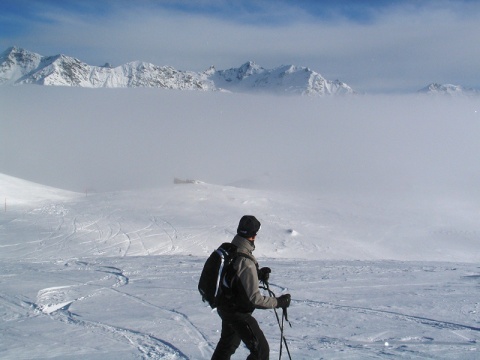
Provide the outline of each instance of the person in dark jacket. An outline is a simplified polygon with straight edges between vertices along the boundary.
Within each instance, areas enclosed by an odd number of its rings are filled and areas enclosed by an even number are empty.
[[[232,282],[232,293],[222,299],[217,309],[219,315],[222,320],[222,326],[221,337],[212,356],[212,360],[229,360],[242,341],[251,352],[246,360],[269,360],[269,346],[264,334],[252,314],[255,309],[287,308],[290,304],[291,297],[288,293],[277,298],[262,295],[259,288],[259,281],[267,281],[271,271],[268,267],[259,269],[258,263],[253,254],[255,247],[254,242],[261,225],[259,221],[252,215],[246,215],[241,218],[237,230],[237,235],[233,238],[232,243],[237,246],[237,251],[240,255],[236,257],[233,266],[234,274]]]

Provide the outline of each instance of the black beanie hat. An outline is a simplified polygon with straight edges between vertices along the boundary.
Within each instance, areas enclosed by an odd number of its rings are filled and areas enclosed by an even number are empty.
[[[250,215],[244,215],[240,220],[237,230],[237,234],[245,238],[249,238],[255,236],[260,229],[261,225],[260,223],[254,216]]]

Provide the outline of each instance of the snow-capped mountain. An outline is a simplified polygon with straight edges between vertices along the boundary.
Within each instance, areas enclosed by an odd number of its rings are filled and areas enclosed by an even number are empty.
[[[23,49],[15,48],[10,48],[0,55],[0,85],[5,84],[10,84],[15,82],[39,67],[43,57],[40,55]]]
[[[91,66],[75,58],[63,55],[49,56],[42,56],[23,49],[12,47],[3,53],[0,57],[0,84],[34,84],[54,86],[70,86],[100,88],[105,87],[113,88],[118,87],[158,87],[172,89],[192,89],[209,90],[214,87],[205,75],[186,71],[178,71],[171,67],[161,67],[149,63],[137,61],[128,63],[117,67],[105,66]]]
[[[20,48],[12,47],[0,55],[0,85],[7,84],[34,84],[54,86],[71,86],[96,88],[103,87],[111,88],[122,87],[155,87],[171,89],[188,90],[246,92],[257,92],[312,95],[354,94],[353,89],[346,84],[339,81],[330,81],[308,68],[289,65],[268,70],[252,62],[248,62],[240,67],[217,71],[213,66],[203,72],[181,71],[168,66],[158,66],[147,62],[135,61],[115,67],[109,65],[101,66],[93,66],[85,63],[75,58],[63,55],[49,56],[43,56]]]
[[[453,96],[469,96],[480,95],[480,90],[472,88],[468,88],[458,85],[433,83],[421,89],[417,92],[427,94],[433,94]]]
[[[214,71],[214,69],[210,69],[211,74],[210,77],[218,88],[234,91],[273,91],[279,93],[286,93],[308,95],[349,94],[354,92],[348,85],[337,80],[333,81],[326,80],[319,74],[307,68],[290,65],[285,65],[271,70],[265,69],[253,62],[247,62],[239,68],[234,68],[226,70]]]

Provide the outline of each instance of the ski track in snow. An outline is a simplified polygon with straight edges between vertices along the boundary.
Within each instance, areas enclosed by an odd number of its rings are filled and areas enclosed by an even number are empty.
[[[187,257],[180,257],[180,264],[175,256],[165,258],[161,256],[149,258],[143,266],[137,268],[135,259],[127,259],[128,270],[119,266],[124,258],[85,260],[71,260],[53,267],[47,274],[52,274],[58,285],[41,288],[37,293],[36,300],[32,302],[0,292],[0,307],[9,313],[8,322],[35,317],[47,317],[59,323],[80,328],[83,332],[131,346],[136,349],[140,357],[146,359],[206,359],[210,357],[218,338],[209,331],[206,322],[212,322],[216,328],[220,322],[218,316],[202,309],[201,302],[195,303],[187,312],[181,309],[187,301],[181,293],[187,291],[187,297],[198,297],[193,287],[196,283],[201,262],[191,263]],[[445,359],[441,356],[431,355],[431,348],[438,353],[443,348],[448,349],[448,354],[475,354],[480,328],[476,326],[458,322],[440,320],[432,317],[412,315],[401,312],[316,300],[309,296],[302,299],[294,296],[289,313],[293,328],[286,325],[285,334],[294,359],[312,358],[312,354],[320,354],[314,358],[357,359],[380,359],[387,357],[413,359]],[[93,306],[104,298],[113,300],[127,311],[137,308],[144,314],[153,314],[160,322],[155,327],[155,333],[137,327],[135,317],[131,316],[131,327],[116,323],[115,318],[103,317]],[[388,267],[377,269],[359,264],[325,265],[326,275],[339,274],[338,282],[346,271],[352,274],[402,274]],[[347,319],[358,327],[364,328],[360,337],[336,332],[330,335],[328,320],[322,317],[326,314],[334,314],[332,319]],[[271,344],[273,359],[278,351],[274,344],[278,333],[278,327],[269,311],[259,311],[258,316]],[[273,264],[274,270],[281,273],[280,279],[286,280],[285,273],[290,273],[292,282],[301,266],[294,262],[284,261],[284,271],[280,263]],[[274,282],[271,287],[278,294],[293,291],[289,287]],[[68,281],[70,272],[88,275],[79,277],[88,281]],[[197,349],[196,357],[182,349],[186,342]],[[419,272],[414,269],[409,272],[429,275],[442,272],[437,269]],[[157,335],[168,329],[170,336],[174,333],[175,341]],[[194,318],[190,312],[194,308],[204,313],[200,322],[197,313]],[[389,324],[386,331],[375,331],[376,324]],[[467,283],[477,279],[476,275],[466,275],[461,278]],[[164,305],[168,295],[178,293],[176,298]],[[302,319],[302,314],[308,314],[312,308],[315,315]],[[303,287],[315,285],[314,281],[305,280]],[[173,273],[184,274],[182,278],[171,279]],[[458,340],[447,336],[448,332],[452,333]],[[240,349],[238,356],[242,357],[245,350]],[[135,275],[133,283],[128,271]],[[404,330],[396,333],[396,329],[406,329],[407,335]],[[179,346],[175,343],[184,337]],[[372,289],[382,287],[372,284]],[[186,287],[177,287],[185,282]],[[142,306],[151,310],[141,310]],[[441,338],[435,338],[439,334],[443,334]],[[463,359],[476,359],[467,356]]]
[[[60,309],[63,310],[51,316],[53,319],[87,329],[90,331],[100,330],[101,335],[116,338],[120,341],[126,340],[131,344],[138,349],[144,359],[188,359],[181,351],[171,344],[151,335],[125,328],[105,324],[98,322],[88,321],[79,319],[77,316],[69,312],[68,307]]]
[[[158,222],[157,216],[156,218],[155,215],[152,219],[152,223],[157,227],[161,229],[168,237],[170,240],[171,245],[169,249],[164,252],[166,253],[170,253],[177,249],[178,247],[178,232],[176,228],[168,221],[163,219],[161,219],[162,223],[167,224],[167,225],[172,232],[172,234],[169,233],[165,227],[160,225]]]
[[[82,293],[82,287],[88,286],[88,283],[80,285],[51,287],[39,290],[37,297],[37,302],[28,304],[29,308],[34,309],[35,314],[43,314],[47,315],[54,320],[81,327],[88,331],[100,332],[101,336],[109,336],[120,341],[128,341],[132,346],[136,347],[144,359],[187,359],[189,358],[173,345],[155,336],[130,329],[111,325],[95,321],[85,320],[70,311],[70,307],[77,301],[83,301],[93,297],[107,289],[120,292],[117,288],[127,286],[129,282],[129,278],[123,274],[122,270],[118,268],[110,266],[99,266],[85,262],[77,261],[76,264],[87,269],[91,268],[95,269],[94,271],[107,274],[107,279],[114,277],[115,281],[109,288],[101,287],[89,294],[76,297],[76,294]],[[185,315],[173,311],[169,311],[176,314],[182,315],[181,319],[189,327],[196,330]],[[121,294],[151,306],[156,306],[127,293],[121,291]],[[11,301],[7,301],[11,306]]]
[[[79,252],[79,255],[88,256],[104,255],[116,250],[116,255],[127,256],[171,254],[179,248],[179,233],[176,227],[169,221],[157,215],[148,215],[136,222],[125,221],[122,215],[111,212],[106,214],[101,211],[98,215],[78,214],[72,209],[60,211],[53,206],[46,206],[26,213],[24,219],[12,219],[8,222],[19,222],[20,230],[27,231],[29,227],[42,226],[41,238],[28,241],[39,243],[36,248],[24,253],[24,258],[40,259],[45,257],[56,258],[72,253]],[[0,246],[15,248],[23,245],[19,243]],[[37,224],[50,223],[49,227]],[[3,226],[9,225],[6,222]]]
[[[381,310],[369,308],[351,306],[341,305],[325,302],[306,300],[296,300],[292,299],[292,302],[300,304],[303,303],[309,306],[314,306],[339,310],[352,311],[358,313],[370,314],[392,318],[396,320],[411,321],[418,323],[422,325],[427,325],[435,328],[455,330],[471,330],[480,332],[480,327],[478,327],[434,319],[418,316],[409,315],[387,310]],[[475,340],[469,338],[470,343],[475,343]]]
[[[176,321],[182,324],[182,328],[191,340],[198,343],[198,347],[202,354],[203,357],[207,355],[205,351],[208,347],[208,341],[198,328],[189,320],[189,317],[185,314],[175,310],[176,309],[169,309],[162,307],[158,306],[136,296],[128,293],[124,291],[114,290],[131,299],[137,302],[152,308],[158,309],[170,316]],[[200,339],[200,341],[197,340]]]

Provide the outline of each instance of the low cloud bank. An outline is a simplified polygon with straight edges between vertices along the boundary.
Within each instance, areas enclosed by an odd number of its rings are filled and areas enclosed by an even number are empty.
[[[0,89],[1,109],[0,172],[49,185],[76,191],[92,190],[103,191],[159,186],[173,182],[174,177],[196,179],[219,184],[229,184],[245,180],[265,186],[348,193],[376,193],[380,194],[433,193],[479,196],[480,172],[478,160],[480,152],[480,105],[477,100],[418,96],[363,96],[340,98],[277,97],[233,94],[169,91],[154,89],[102,89],[50,88],[30,86]]]

